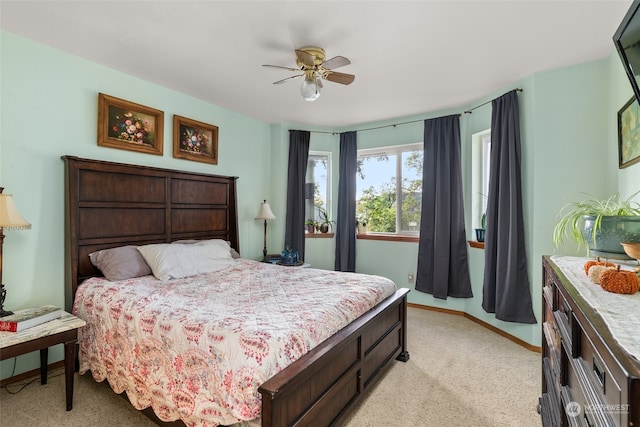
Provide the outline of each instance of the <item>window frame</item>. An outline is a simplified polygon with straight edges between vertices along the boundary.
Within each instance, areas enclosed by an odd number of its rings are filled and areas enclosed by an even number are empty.
[[[331,218],[332,212],[332,152],[328,151],[310,150],[307,161],[307,175],[309,172],[309,163],[312,159],[313,156],[322,156],[326,157],[327,165],[326,194],[325,197],[325,208],[327,212]],[[307,213],[307,206],[305,206],[305,218],[305,222],[308,218]],[[314,220],[318,220],[315,210],[314,211]],[[305,199],[305,205],[306,205],[308,199]],[[305,175],[305,186],[307,182]]]
[[[396,205],[396,233],[368,231],[366,235],[358,235],[358,239],[379,240],[414,241],[418,241],[419,235],[419,230],[415,231],[403,231],[401,226],[402,220],[402,201],[398,196],[402,194],[402,173],[403,163],[402,154],[406,152],[417,151],[419,150],[424,152],[424,142],[418,142],[414,143],[402,144],[380,147],[357,149],[357,159],[364,157],[370,157],[392,155],[396,155],[396,189],[396,201],[401,200]]]
[[[472,178],[472,203],[471,207],[472,219],[472,229],[481,228],[481,219],[482,213],[486,212],[489,185],[490,165],[491,135],[491,128],[472,134],[472,168],[471,172]]]

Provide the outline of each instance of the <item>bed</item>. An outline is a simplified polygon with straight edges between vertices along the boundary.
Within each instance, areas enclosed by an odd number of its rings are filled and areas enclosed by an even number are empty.
[[[236,178],[109,162],[65,156],[66,212],[66,310],[73,310],[75,301],[92,286],[107,293],[116,292],[112,282],[102,278],[103,274],[91,261],[89,254],[126,246],[171,249],[177,246],[190,250],[215,242],[239,252]],[[259,412],[261,426],[319,426],[340,424],[379,376],[395,360],[407,361],[409,357],[406,347],[406,310],[408,289],[394,289],[378,295],[371,308],[353,318],[348,314],[330,317],[343,317],[337,331],[318,333],[317,329],[324,329],[325,323],[313,320],[307,323],[322,326],[313,330],[319,342],[298,346],[299,353],[276,362],[275,374],[259,379],[247,377],[248,382],[258,381],[259,408],[246,410]],[[314,275],[312,269],[278,267],[240,258],[222,269],[197,275],[198,280],[205,280],[202,276],[218,277],[229,271],[235,272],[227,280],[225,290],[243,281],[238,277],[249,274],[260,290],[263,279],[276,281],[280,289],[297,289],[290,284],[303,283]],[[190,293],[186,279],[178,278],[161,282],[165,293]],[[163,419],[175,419],[175,408],[155,408],[155,415],[150,410],[144,413]],[[248,294],[260,295],[258,290],[246,290],[243,285],[224,298],[246,299]],[[187,417],[185,421],[179,420],[170,425],[217,425],[209,419],[196,420]],[[257,319],[273,317],[268,301],[259,309],[252,309]],[[357,275],[348,273],[324,272],[324,276],[335,275],[330,281],[350,280]],[[139,277],[151,289],[160,288],[158,279],[154,275]],[[145,292],[140,284],[124,280],[129,292]],[[131,392],[124,384],[113,386],[114,390]],[[251,350],[254,361],[262,363],[261,357]],[[147,402],[137,401],[135,407],[152,406]],[[254,336],[247,341],[255,345],[260,342]],[[91,373],[100,380],[107,373]],[[360,305],[347,298],[347,305]],[[190,400],[174,399],[179,405]],[[303,322],[292,328],[304,329]],[[271,269],[281,275],[271,276]],[[369,290],[364,293],[374,294],[378,292]],[[153,389],[150,394],[163,392]],[[113,366],[112,371],[124,368]],[[212,312],[203,312],[209,318]]]

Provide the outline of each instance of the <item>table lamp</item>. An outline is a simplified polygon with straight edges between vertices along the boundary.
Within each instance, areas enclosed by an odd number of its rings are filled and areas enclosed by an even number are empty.
[[[267,254],[267,220],[274,219],[276,218],[270,208],[269,204],[264,200],[261,204],[257,215],[255,219],[258,220],[264,220],[264,240],[263,257],[266,258]]]
[[[3,229],[17,229],[19,230],[31,228],[31,224],[24,220],[18,212],[16,208],[11,195],[2,193],[4,188],[0,186],[0,318],[14,313],[10,311],[5,311],[3,307],[6,295],[6,290],[2,281],[2,251],[4,236]]]

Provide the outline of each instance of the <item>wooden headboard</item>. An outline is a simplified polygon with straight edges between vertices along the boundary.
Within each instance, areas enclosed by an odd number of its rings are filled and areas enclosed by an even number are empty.
[[[237,178],[78,158],[73,156],[62,156],[65,163],[65,202],[66,207],[65,224],[65,307],[70,312],[77,287],[84,279],[103,275],[91,263],[88,255],[93,251],[120,246],[170,242],[181,239],[226,239],[239,252],[236,182]]]

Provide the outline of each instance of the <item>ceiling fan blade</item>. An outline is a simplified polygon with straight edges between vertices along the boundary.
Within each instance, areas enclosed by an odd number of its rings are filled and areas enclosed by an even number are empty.
[[[355,79],[355,75],[336,72],[329,71],[324,77],[325,79],[333,82],[342,84],[347,85],[351,84],[354,80]]]
[[[305,74],[299,74],[301,75],[297,75],[289,77],[286,78],[275,82],[272,84],[281,84],[287,82],[287,81],[295,79],[303,76]],[[295,70],[298,71],[300,70]]]
[[[321,64],[323,68],[331,70],[344,66],[348,65],[351,63],[349,59],[345,57],[341,56],[337,56],[335,57],[325,61]]]
[[[295,68],[282,66],[272,65],[261,65],[264,67],[268,67],[281,69],[285,69],[290,71],[294,71],[297,72],[301,70],[297,68]]]
[[[301,62],[306,66],[312,68],[315,66],[315,59],[314,55],[311,54],[302,50],[295,50],[296,55],[300,62]]]

